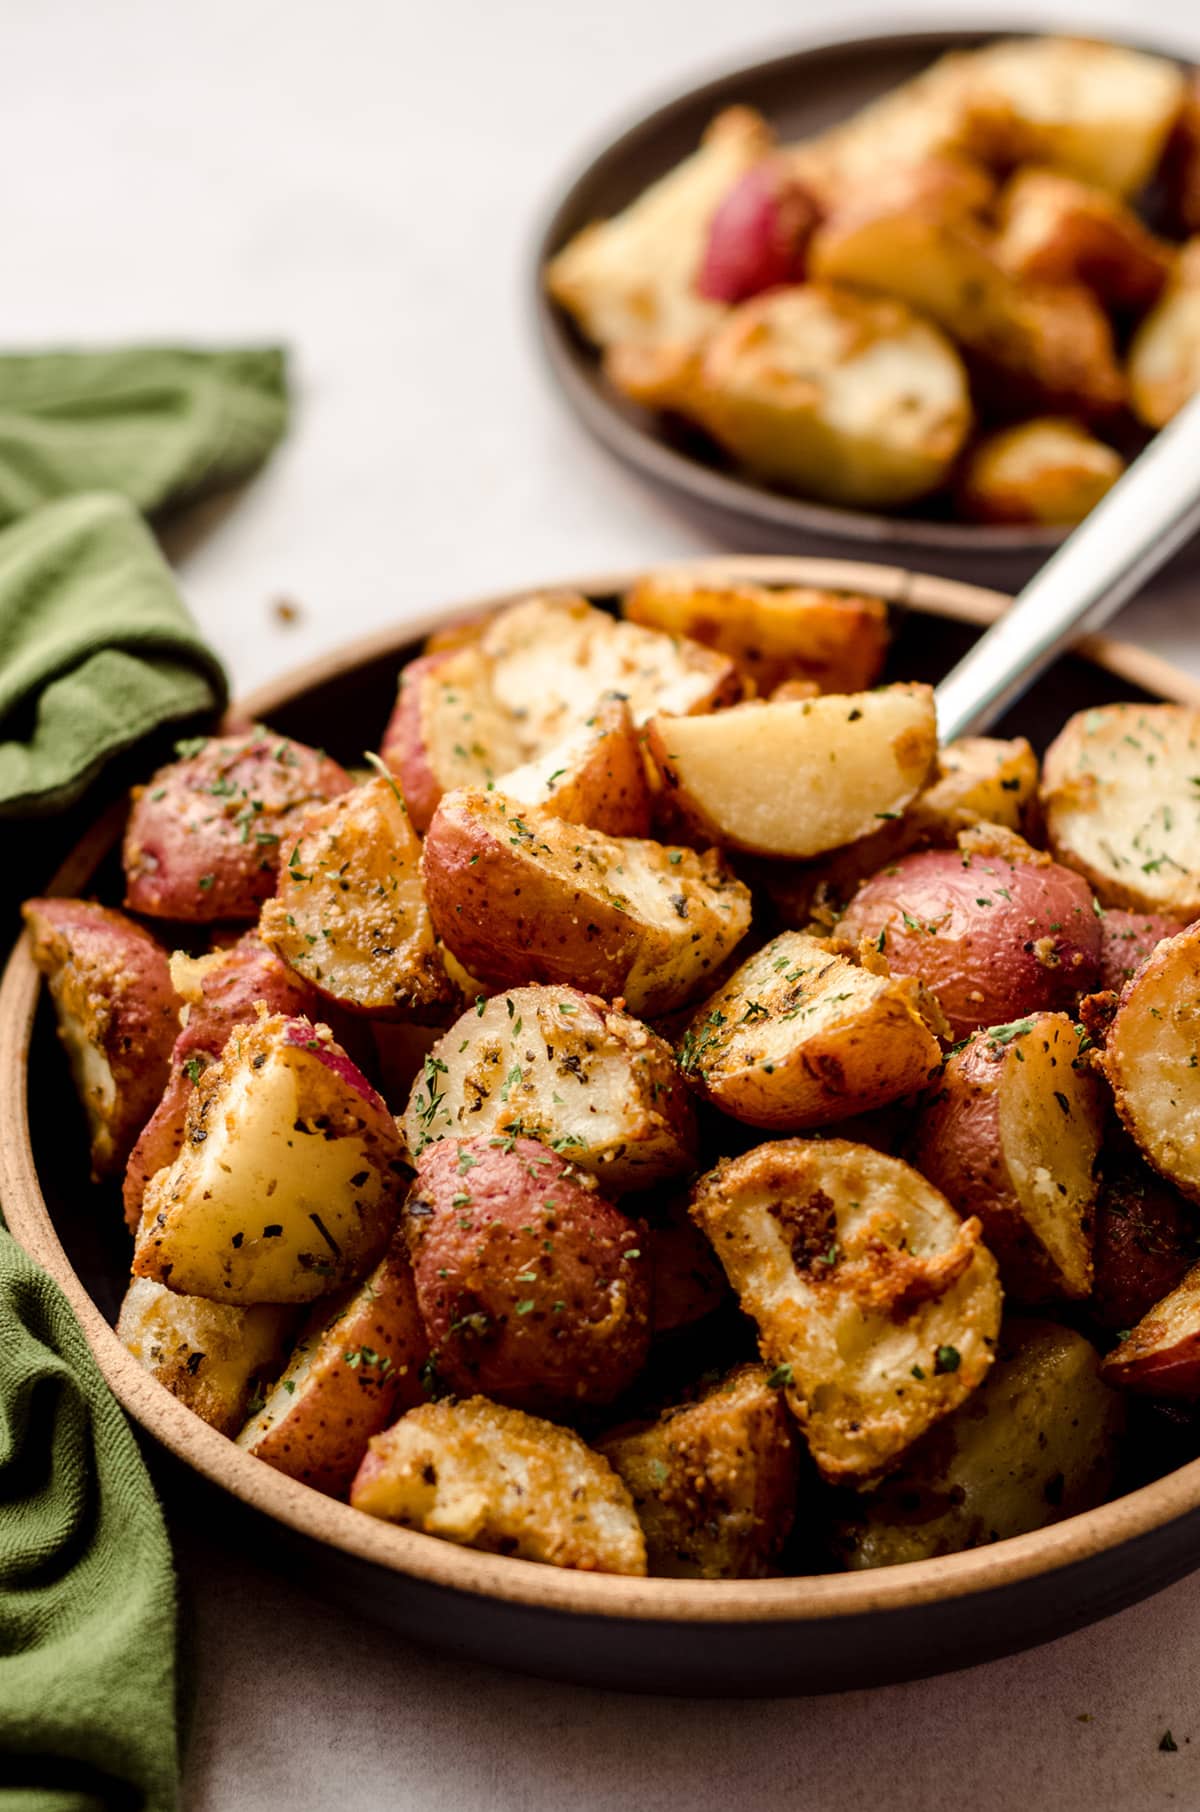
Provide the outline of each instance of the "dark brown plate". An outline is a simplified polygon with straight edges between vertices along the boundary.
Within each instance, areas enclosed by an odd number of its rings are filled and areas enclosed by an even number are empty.
[[[11,1232],[65,1289],[108,1382],[127,1410],[180,1465],[176,1499],[209,1522],[222,1506],[237,1519],[235,1539],[346,1605],[418,1639],[517,1670],[608,1687],[739,1697],[820,1692],[945,1671],[1057,1636],[1152,1592],[1200,1562],[1200,1460],[1087,1514],[992,1547],[878,1571],[733,1582],[639,1579],[567,1571],[473,1551],[379,1522],[272,1470],[205,1425],[148,1375],[119,1342],[112,1327],[126,1283],[130,1251],[119,1204],[89,1184],[86,1141],[45,993],[22,939],[0,983],[0,1195]],[[701,562],[688,567],[709,579],[835,586],[877,595],[897,606],[889,678],[937,680],[1007,602],[999,594],[883,566],[762,558]],[[417,651],[417,636],[444,622],[510,601],[512,593],[376,636],[263,688],[239,706],[240,721],[263,720],[353,763],[383,729],[401,662]],[[1069,712],[1114,699],[1174,698],[1200,706],[1200,684],[1129,646],[1096,637],[1041,678],[1003,727],[1043,746]],[[82,841],[58,877],[54,891],[120,898],[115,853],[123,815],[119,806]],[[640,576],[624,572],[565,582],[602,602]]]
[[[971,48],[1024,29],[1011,21],[987,30],[929,30],[820,43],[720,76],[661,105],[608,144],[574,181],[554,211],[540,242],[534,278],[541,340],[552,374],[574,413],[604,446],[734,548],[756,551],[767,548],[916,560],[926,569],[1016,587],[1065,537],[1065,528],[971,525],[951,520],[947,506],[920,502],[907,512],[885,514],[809,502],[739,473],[704,435],[623,399],[602,377],[598,356],[545,291],[541,275],[548,259],[591,220],[612,216],[695,148],[706,125],[720,108],[739,103],[758,109],[787,140],[812,135],[913,76],[947,50]],[[1135,47],[1169,57],[1177,52],[1139,43]]]

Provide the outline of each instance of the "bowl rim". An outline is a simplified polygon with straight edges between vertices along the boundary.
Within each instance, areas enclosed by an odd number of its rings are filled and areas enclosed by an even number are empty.
[[[10,956],[0,987],[0,1195],[12,1235],[63,1288],[107,1382],[127,1412],[172,1454],[252,1509],[351,1558],[431,1586],[539,1610],[605,1619],[698,1624],[805,1623],[890,1612],[977,1595],[1059,1571],[1163,1528],[1200,1508],[1200,1459],[1093,1511],[989,1547],[879,1570],[746,1581],[673,1580],[570,1571],[477,1551],[378,1521],[275,1471],[203,1422],[142,1369],[93,1302],[60,1241],[38,1181],[30,1135],[26,1082],[32,1030],[41,988],[25,932]],[[613,595],[651,572],[662,577],[693,574],[709,583],[749,581],[862,591],[922,613],[985,626],[1005,608],[1006,595],[962,582],[869,563],[799,557],[749,556],[677,561],[522,588],[424,613],[423,618],[355,640],[256,689],[231,707],[230,720],[241,723],[267,717],[316,685],[389,655],[400,655],[432,629],[541,591],[570,590],[597,597]],[[1200,707],[1200,683],[1151,653],[1106,636],[1081,639],[1075,650],[1110,673],[1159,696]],[[116,839],[126,808],[119,801],[90,828],[50,883],[50,892],[79,892]]]
[[[902,47],[928,51],[931,59],[949,47],[978,46],[1003,37],[1081,36],[1079,24],[1016,17],[983,22],[928,21],[910,30],[865,29],[836,35],[818,33],[742,65],[699,73],[692,82],[650,101],[643,112],[627,115],[602,142],[599,136],[548,204],[536,235],[531,285],[539,344],[549,372],[571,411],[596,441],[641,476],[712,510],[793,533],[899,550],[918,559],[922,550],[966,559],[1047,557],[1067,538],[1069,524],[977,524],[840,506],[790,494],[734,469],[725,470],[672,447],[653,426],[655,412],[622,401],[604,382],[596,350],[585,346],[562,307],[547,292],[543,276],[548,262],[567,240],[584,195],[599,173],[624,162],[639,145],[693,106],[730,104],[730,91],[779,74],[794,65],[799,71],[854,50],[865,55]],[[1183,45],[1105,30],[1103,41],[1190,66],[1193,60]]]

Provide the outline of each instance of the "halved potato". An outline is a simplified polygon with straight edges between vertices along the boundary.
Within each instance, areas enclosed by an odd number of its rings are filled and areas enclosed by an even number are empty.
[[[123,1300],[115,1329],[120,1340],[146,1370],[200,1418],[223,1433],[232,1435],[243,1421],[255,1387],[279,1371],[294,1313],[285,1305],[261,1304],[244,1307],[176,1293],[147,1277],[133,1277]]]
[[[1128,372],[1130,399],[1136,415],[1150,428],[1159,429],[1181,409],[1200,385],[1200,239],[1193,239],[1181,250],[1173,277],[1159,302],[1141,324],[1129,349]]]
[[[402,670],[396,704],[382,740],[381,758],[398,779],[414,826],[425,831],[442,794],[461,786],[485,786],[524,759],[526,751],[511,716],[493,701],[490,686],[491,665],[475,642],[418,657]]]
[[[374,1436],[352,1486],[350,1503],[367,1514],[471,1547],[573,1569],[642,1575],[646,1572],[645,1541],[627,1489],[608,1463],[569,1429],[478,1397],[437,1402],[413,1409],[385,1433]]]
[[[1105,1360],[1102,1374],[1111,1385],[1157,1397],[1191,1399],[1200,1398],[1200,1265],[1193,1265],[1174,1290],[1153,1306],[1137,1325],[1125,1335]]]
[[[944,1197],[908,1165],[867,1147],[835,1140],[778,1140],[721,1163],[697,1183],[691,1214],[707,1233],[746,1312],[756,1321],[763,1360],[775,1368],[821,1473],[831,1481],[869,1480],[888,1470],[912,1442],[971,1395],[990,1369],[999,1328],[1001,1300],[995,1262],[981,1242],[979,1220],[962,1221]]]
[[[943,1023],[936,1003],[916,979],[867,971],[805,934],[787,931],[741,965],[726,985],[699,1009],[682,1042],[678,1061],[705,1098],[738,1120],[787,1132],[813,1128],[873,1110],[925,1086],[942,1061],[935,1028]]]
[[[629,1489],[646,1539],[648,1573],[659,1576],[702,1578],[763,1578],[770,1574],[791,1529],[796,1512],[797,1458],[793,1427],[780,1389],[771,1387],[766,1367],[744,1364],[704,1392],[696,1401],[668,1409],[652,1425],[614,1430],[596,1445]]]
[[[444,798],[427,835],[422,858],[426,894],[436,929],[452,951],[474,973],[495,986],[533,982],[576,984],[611,1001],[619,995],[638,1016],[665,1012],[690,1000],[739,942],[750,922],[750,894],[713,851],[705,855],[644,840],[610,838],[584,827],[567,825],[531,807],[522,813],[497,793],[461,791]]]
[[[441,1038],[412,1089],[404,1119],[404,1136],[414,1159],[428,1145],[448,1135],[463,1138],[520,1127],[524,1135],[560,1150],[579,1168],[594,1175],[609,1195],[647,1187],[692,1165],[697,1135],[689,1100],[669,1047],[642,1023],[567,985],[514,988],[466,1012]]]
[[[731,847],[769,856],[810,857],[865,837],[905,810],[930,778],[938,749],[932,688],[907,683],[851,695],[830,695],[805,701],[752,702],[703,717],[656,716],[649,726],[649,747],[677,807],[702,835]]]
[[[1065,1013],[1049,1012],[977,1033],[948,1059],[940,1085],[918,1122],[912,1157],[917,1168],[964,1214],[978,1215],[1006,1291],[1026,1302],[1084,1298],[1091,1292],[1094,1215],[1098,1186],[1095,1168],[1103,1136],[1104,1109],[1096,1079],[1079,1065],[1080,1035]]]
[[[1200,711],[1181,705],[1113,704],[1073,715],[1047,750],[1043,764],[1041,799],[1048,842],[1058,860],[1085,875],[1104,905],[1190,917],[1200,916]]]
[[[1125,989],[1097,1063],[1112,1087],[1117,1112],[1148,1163],[1190,1199],[1200,1203],[1200,928],[1198,924],[1163,942]]]
[[[501,775],[497,783],[498,790],[518,804],[539,806],[568,823],[579,823],[614,836],[647,836],[651,829],[652,803],[641,741],[623,696],[602,697],[591,715],[530,761]]]
[[[1054,283],[1081,283],[1092,289],[1104,303],[1116,308],[1144,308],[1154,300],[1170,273],[1173,250],[1149,232],[1135,213],[1110,192],[1046,168],[1026,167],[1016,173],[999,199],[1000,229],[994,248],[999,262],[1015,276]]]
[[[965,515],[981,522],[1072,524],[1082,519],[1124,472],[1124,461],[1116,450],[1095,438],[1076,422],[1043,416],[984,437],[971,451],[959,481],[958,497]]]

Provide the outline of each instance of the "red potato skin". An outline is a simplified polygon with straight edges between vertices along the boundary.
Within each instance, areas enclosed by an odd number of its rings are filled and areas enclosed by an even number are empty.
[[[1134,1328],[1160,1300],[1174,1290],[1200,1254],[1200,1218],[1193,1207],[1145,1165],[1131,1145],[1122,1144],[1104,1153],[1096,1215],[1095,1274],[1092,1309],[1098,1323],[1114,1332]]]
[[[1184,927],[1180,921],[1161,914],[1146,914],[1108,907],[1101,921],[1100,970],[1097,989],[1120,991],[1149,958],[1162,940],[1176,935]]]
[[[443,1139],[423,1153],[403,1216],[418,1297],[438,1382],[463,1394],[479,1392],[511,1407],[538,1412],[612,1401],[633,1381],[647,1357],[651,1310],[650,1265],[641,1230],[582,1180],[566,1160],[532,1139],[479,1137],[465,1142]]]
[[[427,830],[444,791],[428,759],[426,741],[423,734],[424,682],[436,674],[457,651],[456,645],[417,657],[407,664],[400,675],[398,695],[381,744],[381,759],[398,780],[412,824],[421,834]]]
[[[1159,1398],[1200,1399],[1200,1264],[1193,1266],[1167,1298],[1155,1305],[1106,1358],[1101,1371],[1111,1385]]]
[[[957,1040],[984,1026],[1006,1023],[1039,1011],[1068,1009],[1097,983],[1102,936],[1088,884],[1077,874],[1055,863],[1017,863],[997,857],[932,849],[907,855],[865,881],[836,927],[840,937],[878,941],[893,974],[919,976],[936,995]]]
[[[723,198],[711,221],[708,239],[696,281],[697,293],[713,301],[734,304],[771,287],[804,281],[807,244],[821,216],[815,200],[779,160],[767,160],[746,171]]]
[[[198,751],[160,769],[146,786],[135,788],[123,849],[127,907],[142,914],[189,923],[252,920],[275,890],[277,869],[290,853],[289,839],[308,809],[349,790],[353,782],[336,761],[305,745],[257,730],[246,735],[209,738]]]

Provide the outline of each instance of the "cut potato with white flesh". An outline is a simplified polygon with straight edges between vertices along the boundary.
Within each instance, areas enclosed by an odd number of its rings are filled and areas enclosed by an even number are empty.
[[[726,310],[719,304],[704,298],[695,286],[713,215],[739,176],[769,155],[774,137],[762,118],[747,108],[727,108],[709,125],[700,148],[648,189],[618,216],[586,226],[551,261],[546,272],[547,287],[555,300],[572,314],[587,336],[598,346],[628,344],[639,347],[688,346],[713,328]]]
[[[232,1303],[311,1301],[362,1275],[379,1258],[395,1224],[404,1169],[399,1134],[382,1100],[324,1028],[278,1015],[234,1031],[222,1055],[203,1071],[189,1099],[183,1147],[175,1162],[155,1174],[146,1187],[132,1270],[178,1291]]]
[[[531,808],[515,809],[499,793],[458,792],[443,799],[425,840],[422,865],[428,903],[439,935],[469,970],[496,988],[535,982],[575,984],[610,1001],[621,996],[630,1011],[645,1018],[691,1001],[735,948],[750,925],[751,897],[715,851],[704,855],[647,840],[610,838],[581,826],[571,826]]]
[[[539,806],[565,822],[582,824],[614,836],[647,836],[651,830],[652,803],[641,742],[624,698],[616,696],[600,700],[591,715],[534,759],[500,776],[496,788],[509,799],[523,805]]]
[[[1174,914],[1183,920],[1200,915],[1200,711],[1181,705],[1113,704],[1072,715],[1048,749],[1043,762],[1041,800],[1048,842],[1057,860],[1085,875],[1103,905]]]
[[[680,1046],[679,1064],[705,1098],[735,1119],[784,1132],[811,1129],[873,1110],[924,1087],[940,1066],[941,1048],[932,1028],[942,1024],[937,1004],[916,979],[869,972],[803,933],[787,931],[740,966],[725,986],[698,1011]]]
[[[178,1294],[147,1277],[133,1277],[123,1300],[116,1327],[118,1338],[146,1370],[200,1418],[223,1433],[232,1435],[242,1423],[255,1386],[278,1372],[293,1323],[293,1311],[285,1306],[265,1303],[246,1307]]]
[[[1130,346],[1128,365],[1130,399],[1135,413],[1145,425],[1155,430],[1165,425],[1200,387],[1200,239],[1194,239],[1181,251],[1174,277],[1157,305],[1139,326]]]
[[[1108,1497],[1114,1481],[1124,1415],[1120,1397],[1102,1381],[1097,1352],[1081,1334],[1052,1322],[1019,1317],[1006,1321],[993,1368],[974,1398],[912,1449],[897,1470],[834,1525],[833,1544],[847,1569],[857,1570],[925,1559],[987,1545],[1047,1526],[1094,1507]]]
[[[958,495],[965,514],[975,521],[1000,523],[1074,524],[1082,519],[1121,476],[1125,464],[1119,453],[1071,420],[1045,417],[1027,421],[984,438],[972,449],[959,482]]]
[[[478,1397],[427,1404],[412,1410],[385,1433],[374,1436],[351,1489],[351,1504],[370,1515],[474,1548],[573,1569],[639,1575],[646,1573],[645,1542],[629,1493],[609,1464],[567,1428]]]
[[[931,777],[938,752],[932,688],[914,684],[802,701],[752,702],[701,718],[656,717],[649,726],[649,747],[677,806],[701,834],[725,845],[761,855],[802,858],[819,855],[877,831],[882,823],[903,813]]]
[[[686,636],[730,657],[760,696],[770,694],[783,684],[811,680],[819,692],[852,693],[870,688],[878,680],[888,648],[888,607],[879,599],[801,587],[719,583],[683,571],[646,575],[625,595],[622,608],[627,620],[675,636]]]
[[[734,309],[708,343],[690,393],[680,402],[729,452],[752,471],[808,496],[853,507],[887,507],[912,501],[939,487],[965,441],[972,417],[966,374],[955,348],[938,329],[898,301],[813,283],[770,291]]]
[[[1007,1293],[1026,1303],[1087,1298],[1092,1288],[1094,1217],[1099,1182],[1094,1170],[1103,1138],[1104,1107],[1095,1077],[1076,1066],[1081,1042],[1077,1028],[1064,1013],[1050,1012],[978,1032],[948,1059],[940,1087],[919,1120],[912,1158],[918,1169],[964,1214],[978,1215]]]
[[[1001,1295],[994,1259],[981,1243],[978,1219],[962,1220],[943,1196],[905,1162],[842,1140],[781,1140],[721,1163],[697,1183],[690,1212],[711,1240],[743,1308],[755,1320],[763,1360],[776,1368],[819,1470],[831,1482],[867,1481],[887,1471],[917,1438],[971,1395],[990,1368],[1000,1323]]]
[[[510,715],[497,706],[490,692],[490,664],[475,643],[418,657],[402,670],[396,705],[381,744],[382,759],[397,778],[416,829],[425,830],[443,793],[461,786],[493,784],[497,775],[523,761],[526,751]]]
[[[404,1118],[404,1138],[413,1157],[444,1136],[463,1138],[520,1127],[523,1135],[559,1150],[579,1168],[594,1175],[609,1195],[649,1186],[690,1167],[695,1155],[696,1131],[688,1096],[668,1046],[641,1022],[574,988],[531,986],[512,989],[465,1013],[437,1044],[413,1088]]]
[[[1045,168],[1027,167],[1017,171],[1000,198],[1000,234],[993,247],[998,261],[1015,276],[1054,283],[1083,283],[1113,308],[1143,309],[1155,299],[1171,269],[1172,249],[1149,232],[1135,213],[1109,192]]]
[[[1109,1027],[1099,1065],[1112,1088],[1117,1112],[1148,1163],[1192,1201],[1200,1203],[1200,926],[1194,926],[1161,943],[1122,993],[1120,1005]]]
[[[286,864],[281,865],[277,895],[263,906],[259,927],[260,939],[327,1000],[340,1007],[381,1019],[434,1017],[458,997],[439,956],[419,873],[421,846],[394,781],[379,776],[305,816]]]

